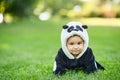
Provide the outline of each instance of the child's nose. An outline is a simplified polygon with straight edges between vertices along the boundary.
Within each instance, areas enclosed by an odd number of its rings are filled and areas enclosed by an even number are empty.
[[[76,46],[75,44],[74,48],[78,48],[77,44]]]

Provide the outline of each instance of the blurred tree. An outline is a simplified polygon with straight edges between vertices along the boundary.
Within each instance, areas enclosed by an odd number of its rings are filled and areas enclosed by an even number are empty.
[[[30,15],[32,13],[34,4],[36,1],[34,0],[5,0],[6,4],[5,9],[6,7],[5,12],[5,13],[9,13],[15,16],[22,17],[24,17]]]
[[[6,0],[0,0],[0,23],[3,23],[4,21],[4,14],[3,14],[5,10],[5,4],[6,6],[5,1]]]
[[[17,16],[21,18],[21,17],[25,17],[29,16],[33,14],[33,10],[34,12],[34,14],[38,15],[43,12],[47,11],[51,13],[54,16],[66,17],[70,16],[79,18],[80,17],[107,17],[105,16],[110,17],[108,16],[113,17],[117,17],[115,16],[119,17],[120,15],[120,11],[119,7],[120,5],[120,1],[118,0],[0,0],[0,12],[4,13],[5,14],[9,13],[10,14],[13,16]],[[106,8],[106,3],[108,3],[111,7],[112,5],[111,10],[108,10],[108,8]],[[34,9],[35,6],[36,6],[38,7]],[[110,11],[112,12],[109,12]]]
[[[119,17],[120,9],[119,10],[120,6],[120,0],[99,0],[100,8],[102,9],[100,9],[102,13],[102,16],[105,17],[110,18]]]
[[[78,0],[39,0],[40,2],[39,1],[38,5],[42,5],[42,7],[38,6],[37,6],[39,9],[43,9],[38,11],[40,12],[39,13],[46,11],[53,13],[51,14],[55,16],[57,15],[58,16],[63,16],[63,17],[67,16],[67,13],[68,11],[73,9],[75,5],[82,5],[82,2]]]
[[[5,0],[0,0],[0,13],[3,13],[5,10]]]

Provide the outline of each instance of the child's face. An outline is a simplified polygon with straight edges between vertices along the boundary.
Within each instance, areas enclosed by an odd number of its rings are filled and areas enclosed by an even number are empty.
[[[77,57],[82,51],[84,47],[84,42],[82,38],[76,35],[74,36],[73,36],[69,38],[68,39],[66,44],[69,51],[74,57]]]

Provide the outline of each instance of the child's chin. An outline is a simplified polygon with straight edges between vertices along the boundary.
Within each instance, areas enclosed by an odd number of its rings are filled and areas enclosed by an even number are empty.
[[[78,56],[80,54],[75,53],[77,54],[73,54],[73,56]]]
[[[78,55],[80,53],[73,53],[73,55]]]

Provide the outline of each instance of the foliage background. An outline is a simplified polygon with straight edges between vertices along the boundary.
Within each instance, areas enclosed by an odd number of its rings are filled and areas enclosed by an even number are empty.
[[[38,16],[42,13],[44,12],[48,12],[53,16],[51,17],[55,17],[59,18],[57,17],[68,18],[73,18],[90,17],[110,17],[108,18],[120,17],[120,8],[119,10],[120,5],[120,1],[118,0],[1,0],[0,3],[0,12],[4,14],[4,16],[8,14],[12,15],[12,17],[16,16],[20,18],[23,17],[29,17],[35,15],[33,16]]]

